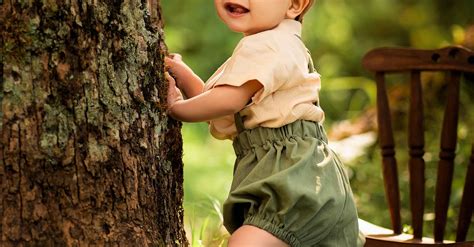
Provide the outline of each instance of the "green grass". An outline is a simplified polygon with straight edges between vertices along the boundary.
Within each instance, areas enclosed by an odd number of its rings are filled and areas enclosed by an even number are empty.
[[[184,142],[184,177],[185,181],[184,185],[185,195],[184,197],[185,227],[189,241],[193,247],[202,246],[226,246],[228,234],[222,225],[222,203],[225,199],[230,188],[232,177],[233,167],[235,156],[233,152],[231,141],[220,141],[212,138],[208,132],[206,123],[201,123],[197,124],[184,124],[182,131]]]

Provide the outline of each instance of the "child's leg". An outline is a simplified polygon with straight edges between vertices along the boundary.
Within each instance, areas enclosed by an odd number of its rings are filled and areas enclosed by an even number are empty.
[[[228,243],[228,247],[289,247],[289,245],[274,236],[266,231],[251,225],[244,225],[237,229],[231,236]]]

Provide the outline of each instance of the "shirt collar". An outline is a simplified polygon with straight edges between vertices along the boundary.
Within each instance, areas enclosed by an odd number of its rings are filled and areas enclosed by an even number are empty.
[[[291,19],[284,19],[274,30],[281,31],[297,35],[297,36],[301,37],[302,28],[302,24],[298,21]]]

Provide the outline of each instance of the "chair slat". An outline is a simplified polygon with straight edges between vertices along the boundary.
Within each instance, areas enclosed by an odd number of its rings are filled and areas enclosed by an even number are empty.
[[[437,50],[421,50],[409,48],[380,48],[372,50],[364,56],[363,62],[363,66],[367,69],[374,72],[382,71],[387,72],[394,72],[409,71],[414,69],[421,70],[452,70],[470,73],[474,73],[474,59],[472,52],[462,47],[455,46],[451,46]],[[466,66],[467,63],[473,66]]]
[[[460,82],[461,72],[452,72],[450,75],[448,87],[448,100],[445,110],[441,138],[441,148],[439,156],[440,160],[438,166],[438,171],[436,188],[435,209],[435,230],[434,228],[435,241],[439,242],[443,241],[449,203],[453,176],[455,152],[457,137],[457,132],[459,109],[459,98]]]
[[[457,231],[456,242],[461,242],[466,240],[467,233],[470,225],[474,207],[474,149],[474,145],[473,145],[471,153],[470,161],[466,175],[466,178],[463,192],[463,196],[460,209],[458,225]]]
[[[363,57],[363,65],[367,70],[374,72],[377,85],[377,115],[379,131],[379,143],[382,155],[382,170],[384,178],[385,195],[389,206],[394,234],[367,231],[366,247],[391,246],[474,246],[474,241],[465,242],[474,210],[474,146],[473,144],[465,183],[459,216],[456,243],[452,241],[443,241],[446,224],[454,171],[454,164],[456,147],[460,97],[460,83],[462,74],[466,75],[467,80],[474,72],[474,53],[465,47],[449,46],[438,50],[424,50],[408,48],[380,48],[371,50]],[[436,186],[435,205],[434,239],[423,238],[423,220],[425,200],[425,162],[423,158],[425,152],[423,104],[421,76],[422,71],[440,71],[449,72],[447,94],[447,102],[445,107],[440,146]],[[392,127],[390,111],[385,82],[385,75],[391,73],[405,73],[411,72],[411,85],[409,119],[408,144],[409,150],[410,202],[414,235],[401,234],[400,197],[397,166],[395,155],[395,145]]]
[[[395,234],[401,234],[401,228],[400,205],[400,200],[398,180],[397,161],[396,163],[395,155],[393,133],[391,123],[390,109],[385,87],[385,80],[384,73],[376,73],[377,91],[377,115],[379,132],[380,144],[382,156],[384,184],[392,222],[392,228]]]
[[[425,184],[425,163],[423,159],[425,142],[424,141],[423,101],[420,71],[413,71],[411,75],[411,92],[409,118],[409,129],[408,138],[410,159],[409,162],[410,190],[410,199],[412,219],[413,233],[415,239],[422,239],[423,225],[424,204],[425,192],[424,188]]]

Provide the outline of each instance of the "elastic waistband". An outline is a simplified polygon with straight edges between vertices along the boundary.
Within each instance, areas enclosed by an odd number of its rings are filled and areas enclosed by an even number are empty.
[[[244,153],[248,150],[258,147],[277,141],[282,141],[294,137],[298,137],[302,138],[307,137],[313,137],[319,139],[327,144],[327,139],[325,131],[320,123],[306,120],[298,120],[294,122],[278,128],[259,127],[252,129],[246,129],[235,137],[233,141],[233,146],[236,154],[239,155]]]

